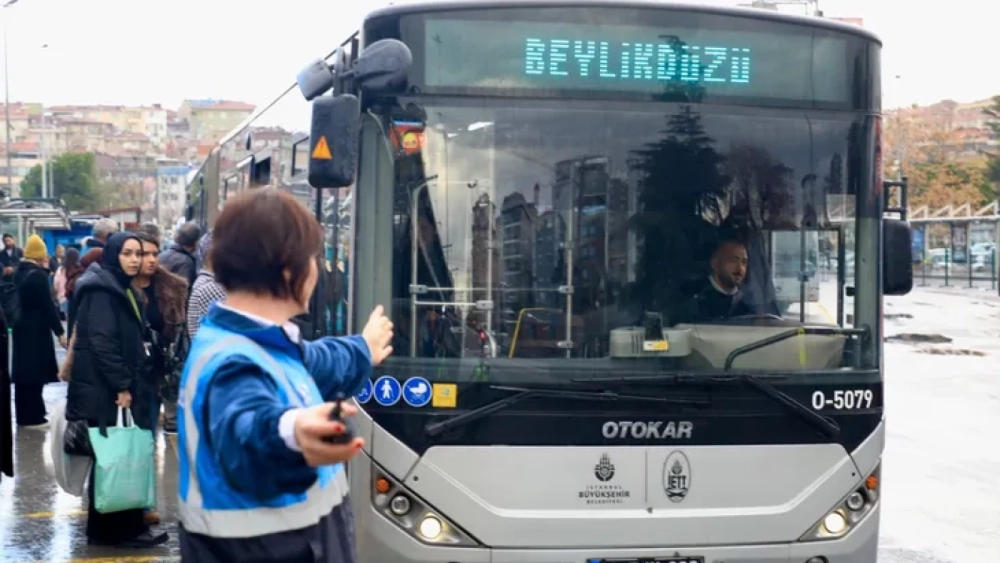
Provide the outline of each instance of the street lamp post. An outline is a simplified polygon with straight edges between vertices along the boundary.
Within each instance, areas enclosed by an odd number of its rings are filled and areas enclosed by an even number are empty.
[[[8,56],[7,39],[7,31],[6,18],[4,18],[3,27],[3,40],[5,99],[4,107],[5,111],[6,154],[7,182],[7,197],[11,196],[13,192],[12,159],[11,148],[11,134],[9,90]],[[8,8],[15,4],[20,0],[9,0],[1,7]]]

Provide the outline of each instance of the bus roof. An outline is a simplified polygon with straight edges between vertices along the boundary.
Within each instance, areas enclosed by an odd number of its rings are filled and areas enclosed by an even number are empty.
[[[783,13],[775,11],[741,7],[711,6],[691,3],[654,0],[491,0],[424,0],[393,5],[375,10],[369,13],[365,20],[387,16],[393,16],[441,11],[507,8],[542,8],[549,7],[562,8],[574,6],[621,8],[673,8],[712,14],[742,17],[829,29],[862,37],[882,45],[882,41],[877,34],[855,25],[824,18]]]

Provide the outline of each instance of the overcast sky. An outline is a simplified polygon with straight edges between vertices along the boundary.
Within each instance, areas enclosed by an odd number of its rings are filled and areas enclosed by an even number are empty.
[[[260,104],[270,100],[292,82],[299,68],[318,56],[326,54],[357,28],[366,12],[388,3],[383,0],[352,2],[341,0],[283,0],[276,2],[237,0],[19,0],[15,6],[0,11],[8,31],[10,100],[47,103],[161,103],[174,108],[185,98],[226,98]],[[1000,77],[986,55],[994,50],[992,19],[982,13],[991,3],[980,0],[949,0],[946,4],[895,0],[821,0],[821,8],[830,16],[860,16],[884,41],[883,59],[885,107],[932,102],[947,98],[970,101],[1000,94]],[[735,5],[737,0],[704,0],[711,4]]]

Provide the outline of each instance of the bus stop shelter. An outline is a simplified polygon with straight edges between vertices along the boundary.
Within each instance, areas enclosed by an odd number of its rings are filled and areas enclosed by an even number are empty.
[[[995,201],[981,208],[975,208],[968,204],[933,209],[926,206],[910,209],[909,220],[913,228],[913,247],[915,263],[915,277],[918,285],[934,285],[976,287],[997,290],[1000,276],[1000,261],[997,246],[1000,241],[1000,201]]]
[[[0,223],[3,227],[3,232],[15,235],[20,245],[24,244],[28,236],[38,231],[70,228],[70,211],[61,199],[43,198],[14,198],[0,204]]]

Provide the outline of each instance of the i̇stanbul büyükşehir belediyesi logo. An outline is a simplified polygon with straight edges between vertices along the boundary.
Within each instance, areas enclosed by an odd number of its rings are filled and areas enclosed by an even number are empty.
[[[619,505],[632,497],[630,491],[619,485],[609,483],[615,475],[615,467],[605,452],[594,467],[594,475],[600,483],[586,486],[583,490],[578,492],[578,497],[588,505]]]
[[[601,456],[599,461],[595,466],[595,475],[599,481],[606,482],[612,479],[615,473],[615,467],[611,462],[609,457],[606,453]]]

